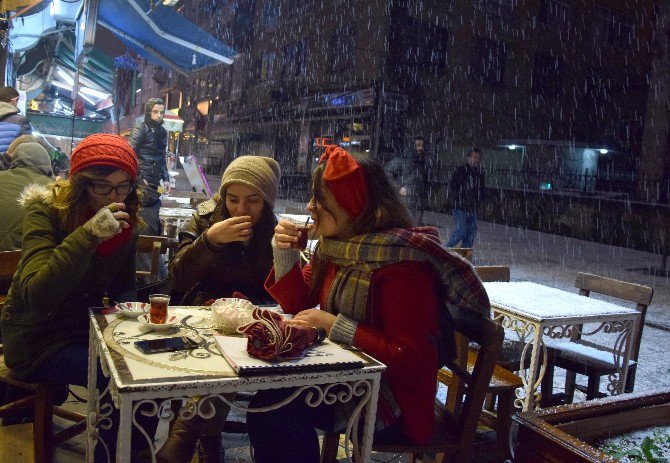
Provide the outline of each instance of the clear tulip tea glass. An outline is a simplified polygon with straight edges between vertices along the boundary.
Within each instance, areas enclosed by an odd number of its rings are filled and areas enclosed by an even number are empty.
[[[163,324],[166,322],[168,314],[168,307],[170,299],[170,295],[160,294],[152,294],[149,298],[150,303],[151,307],[150,310],[150,322],[157,324]]]

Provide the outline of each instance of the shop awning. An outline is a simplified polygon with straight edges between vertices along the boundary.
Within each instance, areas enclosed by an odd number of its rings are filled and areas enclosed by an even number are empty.
[[[231,64],[237,53],[231,48],[221,42],[191,22],[171,7],[155,4],[152,10],[148,0],[100,0],[97,22],[113,32],[128,48],[154,63],[172,68],[183,73],[187,73],[221,63]]]

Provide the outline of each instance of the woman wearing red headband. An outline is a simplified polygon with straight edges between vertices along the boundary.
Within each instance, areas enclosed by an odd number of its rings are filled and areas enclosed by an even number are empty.
[[[314,221],[314,232],[321,236],[311,263],[300,269],[298,255],[290,246],[298,240],[299,233],[295,224],[281,219],[275,230],[274,267],[266,283],[267,289],[286,312],[295,314],[292,323],[325,329],[331,340],[359,348],[388,366],[380,387],[375,436],[397,437],[404,436],[417,443],[426,442],[431,435],[434,419],[434,400],[436,392],[436,370],[439,366],[438,346],[453,345],[453,333],[440,331],[440,320],[449,317],[442,308],[445,301],[458,307],[482,313],[488,311],[488,298],[471,265],[441,247],[436,228],[413,228],[410,218],[381,166],[369,158],[352,156],[338,146],[329,146],[314,171],[313,196],[307,207]],[[247,414],[249,432],[256,462],[319,462],[319,450],[316,429],[342,430],[355,404],[350,403],[309,407],[300,396],[289,404],[271,412]],[[275,403],[292,391],[259,391],[252,401],[251,407],[260,407]]]
[[[87,387],[89,322],[88,308],[102,306],[103,296],[118,302],[136,300],[135,263],[139,198],[136,192],[137,160],[134,152],[122,137],[108,134],[96,134],[85,138],[72,153],[69,179],[56,181],[48,187],[34,186],[25,190],[21,200],[26,210],[23,233],[22,257],[0,317],[6,364],[18,378],[52,385],[55,391],[64,391],[69,383]],[[116,447],[112,444],[108,447],[112,453]],[[99,385],[105,380],[99,374]]]

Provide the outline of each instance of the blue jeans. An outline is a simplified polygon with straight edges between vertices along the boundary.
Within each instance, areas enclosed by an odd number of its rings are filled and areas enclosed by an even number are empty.
[[[320,463],[320,448],[316,428],[329,432],[334,431],[336,418],[334,412],[335,405],[320,404],[316,407],[310,407],[305,402],[305,392],[288,404],[272,411],[246,414],[250,441],[254,449],[254,458],[257,463]],[[267,407],[284,399],[293,393],[295,388],[258,391],[249,403],[251,408]],[[398,421],[386,429],[375,432],[374,437],[398,440],[403,435]],[[359,423],[359,432],[363,430],[362,423]]]
[[[455,247],[460,241],[463,248],[472,248],[477,231],[477,219],[476,212],[466,212],[456,209],[455,209],[453,214],[455,222],[455,229],[446,247]]]

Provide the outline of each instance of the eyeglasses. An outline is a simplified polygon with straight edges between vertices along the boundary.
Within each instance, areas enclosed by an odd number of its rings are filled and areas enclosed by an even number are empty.
[[[113,191],[115,191],[117,195],[128,195],[134,190],[135,186],[131,184],[121,185],[115,187],[107,184],[100,184],[92,183],[90,185],[94,194],[101,195],[109,195]]]

